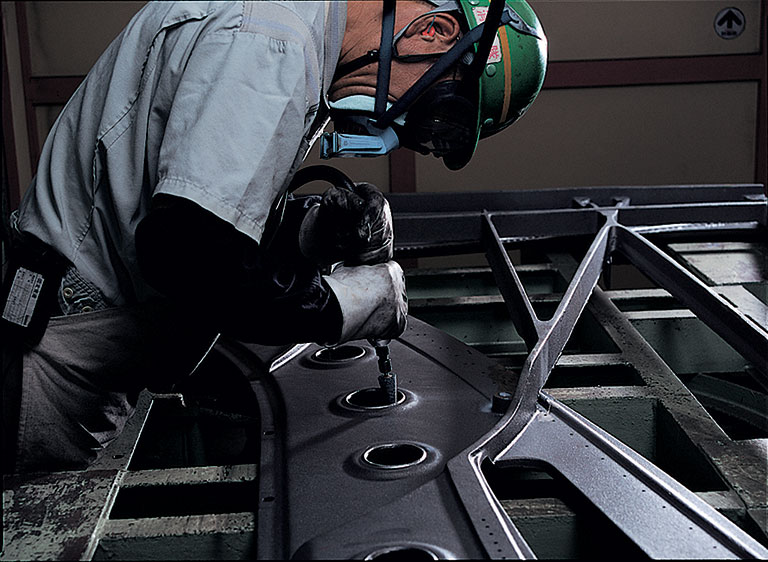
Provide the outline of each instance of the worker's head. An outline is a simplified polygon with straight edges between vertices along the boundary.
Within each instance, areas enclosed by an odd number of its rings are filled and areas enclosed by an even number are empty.
[[[380,155],[400,146],[441,157],[449,169],[460,169],[471,159],[479,139],[500,131],[519,118],[535,99],[542,85],[546,63],[546,39],[536,16],[524,0],[421,0],[396,2],[394,21],[386,16],[395,2],[384,0],[382,10],[371,10],[371,2],[349,2],[347,27],[337,73],[328,93],[337,134],[323,137],[323,157]],[[487,31],[482,24],[488,16],[491,26]],[[391,74],[385,72],[390,58]]]
[[[392,45],[396,53],[392,59],[388,98],[390,104],[398,100],[434,63],[438,56],[448,51],[463,33],[459,14],[455,12],[428,14],[435,7],[426,0],[399,0],[396,4],[394,29]],[[375,98],[377,87],[378,59],[374,57],[368,58],[368,53],[379,50],[382,30],[382,3],[368,0],[348,1],[346,30],[337,72],[328,94],[329,99],[333,101],[355,95],[364,95]],[[409,55],[426,54],[431,56],[415,60]]]

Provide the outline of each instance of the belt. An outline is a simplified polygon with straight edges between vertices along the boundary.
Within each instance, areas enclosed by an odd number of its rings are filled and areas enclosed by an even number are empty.
[[[57,303],[61,315],[69,315],[107,309],[112,306],[100,290],[96,286],[81,275],[75,266],[70,265],[66,268],[59,287]]]

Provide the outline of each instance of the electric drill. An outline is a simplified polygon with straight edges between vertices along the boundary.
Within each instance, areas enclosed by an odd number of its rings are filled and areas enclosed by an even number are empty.
[[[380,388],[384,393],[387,399],[387,404],[395,404],[397,401],[397,384],[396,375],[392,370],[392,366],[390,358],[389,339],[381,340],[372,339],[368,341],[375,349],[378,359],[378,366],[380,374],[378,378]]]

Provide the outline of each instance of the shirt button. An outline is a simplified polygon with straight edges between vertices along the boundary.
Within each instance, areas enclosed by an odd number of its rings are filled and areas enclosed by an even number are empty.
[[[65,299],[68,299],[72,298],[74,294],[74,290],[70,287],[65,287],[62,292],[63,295]]]

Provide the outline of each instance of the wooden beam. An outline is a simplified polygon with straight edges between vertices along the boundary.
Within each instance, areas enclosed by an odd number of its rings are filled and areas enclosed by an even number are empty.
[[[543,89],[581,88],[590,87],[615,87],[639,85],[655,85],[760,80],[765,74],[765,53],[755,54],[657,58],[578,61],[553,61],[549,63]],[[84,75],[33,77],[29,80],[29,96],[34,105],[47,105],[64,104],[83,80]]]
[[[409,149],[400,148],[389,154],[390,193],[412,193],[416,191],[416,176],[415,153]]]
[[[37,166],[39,155],[39,149],[40,145],[35,111],[30,96],[31,61],[30,54],[30,42],[27,21],[26,2],[15,2],[21,68],[25,101],[25,109],[28,134],[28,140],[30,160],[33,175]]]
[[[555,61],[549,62],[543,88],[550,89],[599,87],[615,87],[649,85],[671,85],[696,83],[729,82],[760,80],[765,70],[765,59],[763,53],[739,55],[716,55],[708,56],[578,61]]]
[[[766,2],[762,2],[761,27],[760,35],[761,39],[760,54],[762,71],[758,91],[758,109],[756,137],[756,167],[755,174],[757,182],[765,186],[766,195],[768,195],[768,38],[768,6]]]
[[[6,177],[7,199],[10,210],[16,209],[20,202],[20,184],[13,123],[13,119],[10,95],[9,78],[5,32],[5,28],[3,25],[2,36],[2,125],[4,161]],[[1,218],[6,221],[6,216]]]

